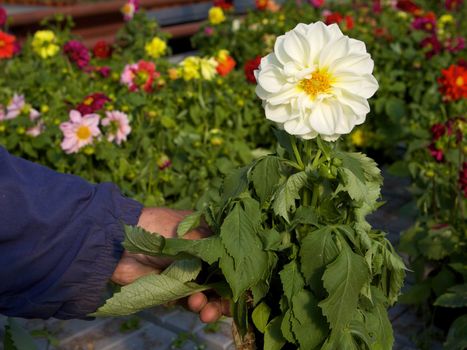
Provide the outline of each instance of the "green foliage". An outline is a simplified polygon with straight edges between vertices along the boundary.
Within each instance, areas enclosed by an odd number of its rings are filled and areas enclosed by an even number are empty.
[[[3,346],[5,350],[36,350],[37,346],[34,341],[32,337],[16,320],[12,318],[8,318],[7,323],[5,327],[5,332]]]

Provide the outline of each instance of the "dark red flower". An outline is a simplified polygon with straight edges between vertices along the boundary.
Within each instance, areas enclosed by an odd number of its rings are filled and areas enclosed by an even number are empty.
[[[433,12],[429,12],[425,15],[420,17],[415,18],[412,23],[412,26],[414,29],[421,30],[431,33],[434,33],[436,29],[436,17],[434,13]]]
[[[102,77],[106,78],[110,75],[111,69],[111,68],[107,66],[103,66],[101,67],[96,67],[96,71],[100,74],[101,74]]]
[[[0,5],[0,27],[2,27],[6,24],[7,20],[7,14],[6,10],[2,7]]]
[[[445,47],[449,52],[454,53],[461,51],[465,48],[465,39],[462,37],[458,37],[454,38],[448,38],[445,43]]]
[[[84,98],[82,103],[79,104],[76,108],[82,115],[91,114],[103,108],[106,103],[110,101],[110,98],[105,95],[106,94],[100,93],[94,93],[90,95],[89,95]]]
[[[93,50],[93,53],[96,58],[104,59],[110,57],[111,53],[111,46],[105,40],[101,40],[95,43]]]
[[[345,20],[345,29],[349,30],[353,28],[354,24],[353,19],[351,16],[347,15],[345,17],[343,16],[338,12],[332,12],[332,13],[325,15],[325,23],[328,25],[335,23],[338,24]]]
[[[268,0],[256,0],[255,3],[257,9],[260,10],[264,10],[266,9],[268,4]]]
[[[256,56],[255,58],[250,60],[246,62],[244,66],[244,70],[247,81],[251,82],[252,83],[256,83],[256,79],[254,73],[254,72],[259,66],[261,62],[261,56]]]
[[[459,9],[462,5],[463,4],[463,0],[446,0],[445,2],[445,6],[447,10],[455,10]]]
[[[410,0],[398,0],[396,4],[396,6],[399,10],[410,13],[414,15],[419,15],[422,13],[422,9],[412,1]]]
[[[87,49],[81,42],[75,40],[71,40],[65,44],[63,49],[65,53],[71,61],[75,63],[81,70],[88,66],[90,59],[89,51]]]
[[[446,127],[444,124],[438,123],[433,125],[432,124],[431,130],[433,138],[433,141],[435,141],[439,139],[441,137],[446,134]]]
[[[224,10],[229,10],[233,8],[233,0],[214,0],[213,5],[213,6],[217,7],[221,7]]]
[[[422,48],[426,49],[426,53],[425,54],[427,58],[430,58],[440,53],[442,49],[442,46],[435,34],[422,40],[420,44]]]
[[[381,0],[373,0],[372,9],[374,13],[378,13],[378,14],[382,12],[382,7]]]
[[[432,143],[428,146],[428,149],[432,157],[438,162],[442,162],[444,159],[444,154],[442,150],[436,148],[436,144]]]

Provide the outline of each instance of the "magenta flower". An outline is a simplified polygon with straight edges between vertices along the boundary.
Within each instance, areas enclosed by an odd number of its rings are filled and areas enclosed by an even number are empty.
[[[454,38],[448,38],[445,43],[445,47],[449,52],[454,53],[461,51],[465,48],[465,39],[462,37],[458,37]]]
[[[422,48],[426,49],[427,50],[425,54],[427,58],[430,58],[440,53],[442,49],[442,46],[438,39],[435,35],[433,35],[422,40],[420,44]]]
[[[204,34],[207,36],[212,36],[214,32],[214,29],[213,28],[208,26],[208,28],[207,26],[204,30]]]
[[[72,62],[73,62],[81,69],[87,67],[90,61],[90,55],[88,49],[80,42],[75,40],[71,40],[64,45],[64,52]]]
[[[86,96],[83,100],[76,108],[82,115],[90,114],[95,112],[103,108],[106,103],[110,101],[110,98],[105,95],[106,94],[100,93],[93,93],[93,94]]]
[[[325,0],[309,0],[310,3],[313,7],[318,8],[324,5]]]
[[[445,125],[440,123],[435,123],[437,124],[432,125],[431,130],[433,138],[434,141],[438,140],[441,137],[446,134],[446,127]]]
[[[22,110],[25,106],[25,100],[24,95],[22,95],[14,94],[14,95],[7,107],[7,112],[4,119],[7,120],[16,118],[21,112]]]
[[[445,8],[448,10],[456,10],[462,6],[463,0],[445,0]]]
[[[436,19],[435,15],[431,12],[426,15],[422,17],[417,17],[413,20],[412,25],[413,28],[419,30],[425,31],[430,33],[434,33],[436,28]]]
[[[438,162],[442,162],[444,159],[444,154],[442,150],[436,148],[435,144],[433,143],[428,146],[428,149],[432,157]]]
[[[95,114],[90,114],[82,116],[80,112],[76,110],[71,110],[69,116],[71,121],[60,124],[60,128],[64,135],[64,138],[61,144],[61,148],[68,154],[75,153],[85,146],[93,143],[95,137],[99,136],[101,133],[98,127],[99,121],[99,115]]]
[[[6,24],[7,20],[7,14],[6,10],[2,7],[0,5],[0,27],[2,27]]]
[[[126,21],[130,21],[134,16],[137,11],[138,11],[139,7],[139,0],[128,0],[126,4],[122,7],[121,12],[123,13],[125,22]]]
[[[115,141],[119,146],[122,141],[127,141],[127,136],[131,133],[131,128],[129,124],[128,116],[124,113],[119,111],[106,111],[106,117],[100,122],[104,126],[109,127],[109,130],[107,134],[107,140],[110,142]]]

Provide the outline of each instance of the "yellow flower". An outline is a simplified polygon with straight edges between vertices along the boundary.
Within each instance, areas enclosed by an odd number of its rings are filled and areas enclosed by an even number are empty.
[[[225,62],[228,58],[230,56],[229,51],[223,49],[218,52],[217,57],[216,57],[218,62]]]
[[[351,143],[358,147],[362,147],[365,143],[365,139],[363,131],[360,129],[356,129],[351,135]]]
[[[40,30],[42,31],[37,31],[34,35],[32,42],[32,46],[34,51],[41,57],[45,59],[46,58],[55,56],[59,52],[60,48],[56,43],[56,36],[52,31],[48,30]]]
[[[147,43],[145,46],[145,50],[146,52],[150,57],[157,58],[163,55],[166,51],[167,46],[166,42],[157,37],[154,37],[151,42]]]
[[[216,25],[221,23],[225,21],[226,19],[223,11],[222,8],[218,7],[212,7],[209,11],[209,20],[212,25]]]
[[[200,61],[200,69],[202,78],[206,80],[211,80],[216,76],[217,72],[216,68],[218,64],[218,63],[215,59],[211,57],[212,58],[202,58]]]
[[[180,77],[180,73],[178,69],[176,68],[169,68],[168,71],[168,75],[171,80],[175,80],[179,78]]]
[[[180,63],[181,69],[182,67],[181,73],[184,80],[186,80],[199,79],[200,77],[199,67],[200,63],[200,57],[191,56],[186,58]]]
[[[450,14],[444,14],[439,18],[438,23],[440,26],[444,26],[446,24],[455,22],[454,21],[454,19],[452,15]]]

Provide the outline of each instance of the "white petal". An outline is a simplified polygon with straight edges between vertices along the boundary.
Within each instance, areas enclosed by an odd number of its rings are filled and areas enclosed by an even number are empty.
[[[322,103],[317,103],[313,109],[311,114],[309,118],[309,122],[312,128],[320,134],[325,135],[331,135],[335,134],[336,120],[335,122],[333,111],[329,103],[324,102],[320,102]]]
[[[353,113],[357,114],[362,115],[369,113],[370,109],[367,99],[365,98],[349,92],[346,90],[340,90],[340,91],[336,89],[335,93],[337,98],[339,102],[347,106],[351,109]]]
[[[291,108],[289,104],[282,104],[274,106],[266,102],[264,106],[265,110],[266,118],[272,121],[280,123],[284,123],[285,122],[289,119],[297,118],[298,117],[298,113],[293,113]]]
[[[310,26],[307,31],[306,36],[307,37],[310,50],[309,56],[309,60],[308,65],[313,65],[318,63],[318,58],[321,51],[325,44],[325,43],[329,41],[330,34],[325,24],[321,22],[317,22]]]
[[[273,105],[276,105],[285,103],[289,103],[292,101],[289,101],[297,96],[297,89],[296,85],[292,84],[286,84],[285,86],[284,84],[282,91],[281,91],[277,93],[272,93],[268,95],[267,101]]]
[[[310,49],[308,45],[308,42],[304,36],[297,31],[293,30],[285,34],[285,38],[283,42],[283,47],[286,53],[291,59],[294,62],[299,64],[304,69],[308,63],[308,56]]]
[[[359,54],[363,54],[367,53],[365,42],[351,38],[349,38],[350,46],[350,52],[352,53]]]
[[[258,84],[262,86],[262,88],[271,93],[275,93],[279,92],[286,83],[283,75],[278,68],[272,65],[268,65],[268,66],[260,71],[258,77]]]
[[[339,39],[339,38],[344,36],[339,26],[335,23],[334,23],[330,25],[327,25],[327,30],[329,34],[329,39],[327,40],[331,41]],[[317,23],[321,23],[323,22],[319,22]]]
[[[331,41],[325,44],[319,56],[319,68],[325,68],[330,66],[332,62],[340,58],[347,56],[350,50],[349,45],[349,41],[348,37],[343,36],[335,40]]]
[[[374,63],[369,54],[350,54],[346,56],[338,59],[331,63],[329,67],[330,73],[337,76],[340,73],[344,73],[349,70],[355,74],[371,74],[374,67]]]
[[[340,73],[336,78],[336,82],[333,83],[333,87],[334,87],[346,90],[351,93],[365,98],[370,98],[377,91],[378,87],[378,83],[372,74],[357,75],[352,72]]]
[[[287,121],[284,123],[284,127],[285,131],[292,135],[305,135],[311,132],[312,130],[302,118],[296,118]]]

